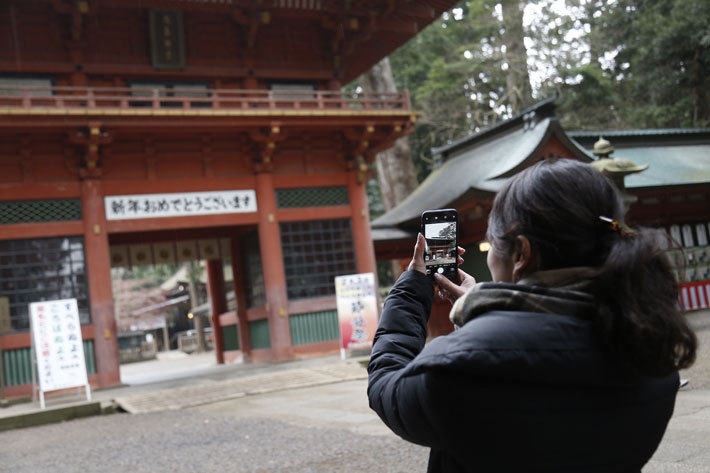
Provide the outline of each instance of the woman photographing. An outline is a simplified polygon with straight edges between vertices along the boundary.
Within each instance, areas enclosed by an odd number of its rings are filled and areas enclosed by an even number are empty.
[[[431,447],[428,472],[640,472],[659,444],[671,416],[679,383],[678,370],[688,367],[694,362],[697,340],[680,312],[676,282],[666,259],[667,238],[663,230],[641,229],[634,231],[623,225],[624,205],[612,183],[591,166],[571,160],[542,161],[511,178],[495,198],[488,222],[488,263],[494,282],[478,283],[460,269],[460,286],[436,274],[434,282],[425,272],[423,236],[419,235],[409,268],[399,279],[385,302],[368,367],[370,405],[395,433],[411,442]],[[436,283],[442,296],[455,303],[449,317],[458,329],[425,345],[427,325]]]

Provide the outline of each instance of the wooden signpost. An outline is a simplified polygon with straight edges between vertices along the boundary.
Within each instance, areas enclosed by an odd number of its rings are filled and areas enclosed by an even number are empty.
[[[341,339],[341,358],[345,359],[346,353],[351,350],[371,349],[377,325],[377,303],[374,273],[363,273],[336,277],[335,281],[338,317]]]
[[[59,300],[30,303],[30,317],[32,338],[33,370],[33,400],[35,391],[39,392],[41,409],[45,408],[44,392],[85,386],[87,400],[91,400],[91,395],[86,368],[78,309],[76,299]]]

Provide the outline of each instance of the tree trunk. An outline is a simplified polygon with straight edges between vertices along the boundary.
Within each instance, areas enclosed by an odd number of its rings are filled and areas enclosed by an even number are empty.
[[[407,197],[418,185],[415,168],[412,160],[408,137],[402,137],[396,141],[392,148],[381,152],[376,156],[377,177],[385,210],[390,210]],[[360,83],[365,93],[375,94],[380,93],[397,93],[389,60],[387,56],[361,77]]]
[[[518,0],[502,0],[503,23],[504,27],[503,42],[506,47],[505,57],[508,67],[506,80],[508,100],[511,106],[513,115],[518,113],[532,100],[532,94],[527,63],[527,52],[524,44],[523,15],[524,3]]]
[[[188,283],[188,291],[190,298],[190,303],[192,308],[198,307],[199,303],[199,299],[197,295],[197,285],[199,282],[200,266],[194,262],[190,262],[188,265],[189,282]],[[197,338],[197,352],[202,354],[206,349],[206,344],[204,330],[204,325],[202,316],[198,314],[194,314],[194,325]]]
[[[706,82],[702,60],[702,49],[699,45],[695,49],[692,61],[690,61],[689,74],[691,84],[691,97],[693,109],[693,121],[691,126],[699,126],[699,123],[703,123],[710,119],[710,102],[707,95],[707,88],[704,83]]]
[[[377,178],[384,208],[387,212],[404,200],[407,196],[417,188],[418,184],[417,176],[407,136],[397,139],[391,148],[379,153],[376,157]],[[382,93],[397,93],[389,60],[386,56],[361,77],[360,82],[364,92],[373,94]],[[395,281],[401,272],[401,266],[397,260],[392,260],[392,275]]]

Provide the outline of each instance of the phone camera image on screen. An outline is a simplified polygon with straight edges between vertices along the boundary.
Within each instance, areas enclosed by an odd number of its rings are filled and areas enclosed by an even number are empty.
[[[437,266],[447,264],[457,264],[456,233],[456,222],[452,221],[434,221],[433,223],[425,223],[424,228],[424,235],[426,240],[425,263],[428,266]],[[433,217],[437,220],[439,218]]]
[[[456,209],[438,209],[424,211],[421,216],[421,230],[426,242],[424,254],[426,269],[426,274],[433,278],[436,273],[443,276],[458,284],[458,253],[457,248],[458,242],[457,227],[458,217]]]

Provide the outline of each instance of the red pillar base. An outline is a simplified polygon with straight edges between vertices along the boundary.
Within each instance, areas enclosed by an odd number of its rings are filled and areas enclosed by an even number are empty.
[[[111,371],[107,372],[101,372],[96,375],[97,387],[104,388],[117,386],[121,385],[120,371]]]

